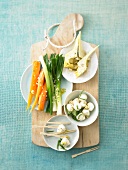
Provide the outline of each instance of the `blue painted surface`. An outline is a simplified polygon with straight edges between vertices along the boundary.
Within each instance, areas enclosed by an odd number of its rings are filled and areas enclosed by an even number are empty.
[[[100,1],[92,0],[93,1],[88,0],[84,1],[80,0],[68,0],[62,1],[56,0],[55,2],[51,0],[22,0],[18,1],[14,0],[1,0],[0,3],[0,109],[0,170],[51,170],[68,170],[66,169],[74,170],[83,169],[90,170],[126,170],[128,166],[128,103],[127,105],[128,97],[128,37],[127,39],[128,31],[128,0],[104,0]],[[73,12],[80,13],[84,16],[85,24],[82,32],[83,40],[96,44],[100,44],[100,85],[99,89],[100,103],[100,149],[94,152],[72,159],[71,155],[85,149],[73,149],[64,153],[57,152],[51,149],[36,146],[31,143],[31,115],[28,115],[25,111],[26,104],[21,95],[19,82],[23,71],[30,62],[30,45],[41,40],[42,42],[44,29],[54,23],[59,22],[68,14]]]

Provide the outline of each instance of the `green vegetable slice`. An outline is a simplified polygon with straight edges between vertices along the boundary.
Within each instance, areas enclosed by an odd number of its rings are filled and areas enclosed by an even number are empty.
[[[50,72],[50,64],[48,59],[48,55],[46,54],[43,58],[42,60],[43,68],[45,76],[47,88],[48,94],[48,100],[50,101],[49,106],[50,104],[50,108],[49,111],[50,109],[50,113],[52,116],[53,109],[52,94],[53,85],[52,80],[52,76]]]
[[[64,146],[60,144],[61,148],[64,150],[66,150]]]
[[[60,144],[62,140],[61,137],[58,141],[57,145],[57,149],[59,149]]]

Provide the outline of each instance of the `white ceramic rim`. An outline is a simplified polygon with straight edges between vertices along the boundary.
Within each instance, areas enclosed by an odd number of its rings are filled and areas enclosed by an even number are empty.
[[[24,76],[26,72],[32,65],[31,63],[29,66],[28,64],[28,66],[24,71],[21,77],[20,82],[20,89],[22,96],[26,102],[27,104],[27,101],[23,94],[22,87],[22,81]]]

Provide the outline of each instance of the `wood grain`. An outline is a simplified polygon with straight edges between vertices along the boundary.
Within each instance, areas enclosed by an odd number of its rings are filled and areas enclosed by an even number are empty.
[[[51,39],[52,42],[58,45],[64,45],[70,42],[73,38],[73,25],[72,23],[75,18],[76,24],[76,29],[77,31],[81,29],[83,26],[84,22],[83,17],[79,14],[70,14],[65,18],[59,26],[56,32],[52,38]],[[80,137],[78,143],[74,146],[77,148],[87,147],[91,146],[96,145],[99,143],[99,116],[96,121],[92,124],[86,127],[80,127]],[[57,49],[49,45],[45,51],[42,50],[46,43],[44,40],[43,42],[39,42],[35,44],[32,45],[31,50],[31,61],[37,60],[40,55],[43,55],[47,53],[49,55],[53,53],[59,53],[61,49]],[[74,84],[73,87],[74,90],[78,89],[82,89],[91,93],[97,100],[98,102],[98,85],[99,81],[98,80],[98,70],[96,74],[91,80],[88,81],[88,82],[80,84]],[[32,125],[36,125],[40,126],[43,125],[42,122],[47,121],[51,118],[51,115],[44,113],[40,111],[34,110],[32,113]],[[32,142],[37,145],[47,147],[43,139],[43,136],[39,133],[44,129],[40,128],[32,128]],[[97,56],[99,56],[99,50],[97,50]],[[93,47],[97,45],[91,44]],[[56,115],[55,114],[54,112],[52,116]]]

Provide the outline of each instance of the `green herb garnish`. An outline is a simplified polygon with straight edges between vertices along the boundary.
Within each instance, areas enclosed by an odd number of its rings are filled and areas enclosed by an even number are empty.
[[[61,148],[64,150],[66,150],[64,146],[60,144]]]
[[[59,149],[59,145],[63,150],[67,150],[65,148],[61,143],[62,139],[60,138],[58,141],[57,145],[57,149]]]
[[[48,130],[45,132],[55,132],[52,130]]]
[[[81,94],[85,91],[83,90],[82,89],[81,93],[80,93],[78,98],[80,98]]]
[[[61,137],[58,141],[57,145],[57,149],[59,149],[60,144],[62,140]]]

